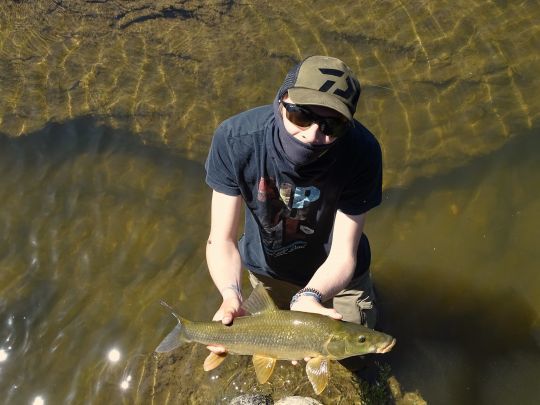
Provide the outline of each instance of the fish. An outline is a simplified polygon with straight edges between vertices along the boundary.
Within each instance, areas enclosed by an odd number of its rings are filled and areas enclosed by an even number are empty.
[[[278,309],[262,283],[258,283],[247,300],[241,305],[250,315],[235,318],[232,325],[224,325],[220,322],[196,322],[181,318],[168,304],[162,302],[172,313],[178,321],[177,325],[162,341],[154,351],[161,353],[169,352],[185,342],[195,342],[207,345],[223,346],[227,352],[222,354],[210,353],[204,362],[203,369],[208,372],[219,366],[228,354],[243,355],[251,355],[257,379],[260,384],[266,383],[273,373],[277,360],[301,360],[309,356],[306,366],[306,373],[315,393],[320,395],[328,385],[329,377],[329,361],[340,360],[350,357],[372,353],[388,353],[394,346],[397,340],[391,336],[355,323],[338,320],[318,314]]]

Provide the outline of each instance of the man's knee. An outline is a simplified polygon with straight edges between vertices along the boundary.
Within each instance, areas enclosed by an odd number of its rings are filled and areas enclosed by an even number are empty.
[[[377,314],[376,299],[370,274],[371,273],[367,272],[356,279],[352,280],[347,287],[335,296],[333,302],[334,308],[343,315],[343,320],[346,321],[361,324],[370,328],[374,328],[377,320]]]
[[[269,294],[278,308],[287,310],[289,307],[290,301],[292,297],[301,287],[292,284],[281,280],[274,279],[268,276],[256,275],[249,271],[249,279],[253,288],[259,283],[262,283],[268,290]]]

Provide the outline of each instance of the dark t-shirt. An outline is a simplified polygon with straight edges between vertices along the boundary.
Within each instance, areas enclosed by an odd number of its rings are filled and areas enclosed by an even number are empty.
[[[348,133],[336,141],[330,150],[313,163],[301,167],[293,165],[281,151],[278,132],[284,128],[277,123],[272,106],[268,105],[250,110],[227,119],[216,129],[206,164],[206,183],[216,191],[232,196],[241,195],[246,205],[246,214],[244,235],[239,242],[239,249],[243,263],[250,271],[302,285],[306,284],[328,255],[335,214],[338,209],[347,214],[354,215],[362,214],[381,202],[382,180],[382,163],[380,146],[372,134],[356,120]],[[355,277],[368,270],[370,261],[370,250],[367,238],[363,234],[358,249],[358,257]]]

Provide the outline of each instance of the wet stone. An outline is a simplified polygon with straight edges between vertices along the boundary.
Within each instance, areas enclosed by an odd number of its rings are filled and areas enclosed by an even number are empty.
[[[307,397],[293,396],[289,396],[291,397],[287,397],[283,398],[275,403],[275,405],[322,405],[322,403],[313,398]]]
[[[337,361],[330,362],[330,378],[327,388],[319,395],[315,394],[305,372],[305,363],[295,366],[287,361],[278,361],[270,380],[265,384],[258,384],[250,356],[229,355],[220,366],[209,372],[204,371],[202,365],[209,352],[203,344],[187,343],[168,353],[153,354],[147,358],[140,379],[141,383],[134,395],[143,403],[181,403],[204,404],[210,403],[223,404],[323,404],[348,404],[377,403],[369,401],[371,397],[388,399],[403,398],[407,393],[398,392],[397,396],[393,395],[399,384],[394,378],[393,391],[388,385],[389,377],[388,373],[380,373],[375,382],[367,382],[360,374],[351,372]],[[415,402],[401,401],[406,404]]]
[[[253,394],[245,394],[247,395],[242,395],[233,399],[230,403],[230,405],[270,405],[274,404],[274,403],[271,397],[267,395]]]

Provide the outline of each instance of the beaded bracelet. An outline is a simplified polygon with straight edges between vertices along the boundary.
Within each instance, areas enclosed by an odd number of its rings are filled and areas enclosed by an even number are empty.
[[[290,307],[292,307],[298,300],[301,296],[309,296],[314,298],[319,304],[323,302],[322,301],[323,296],[321,292],[313,288],[304,288],[300,290],[292,297],[292,298],[290,302]]]

